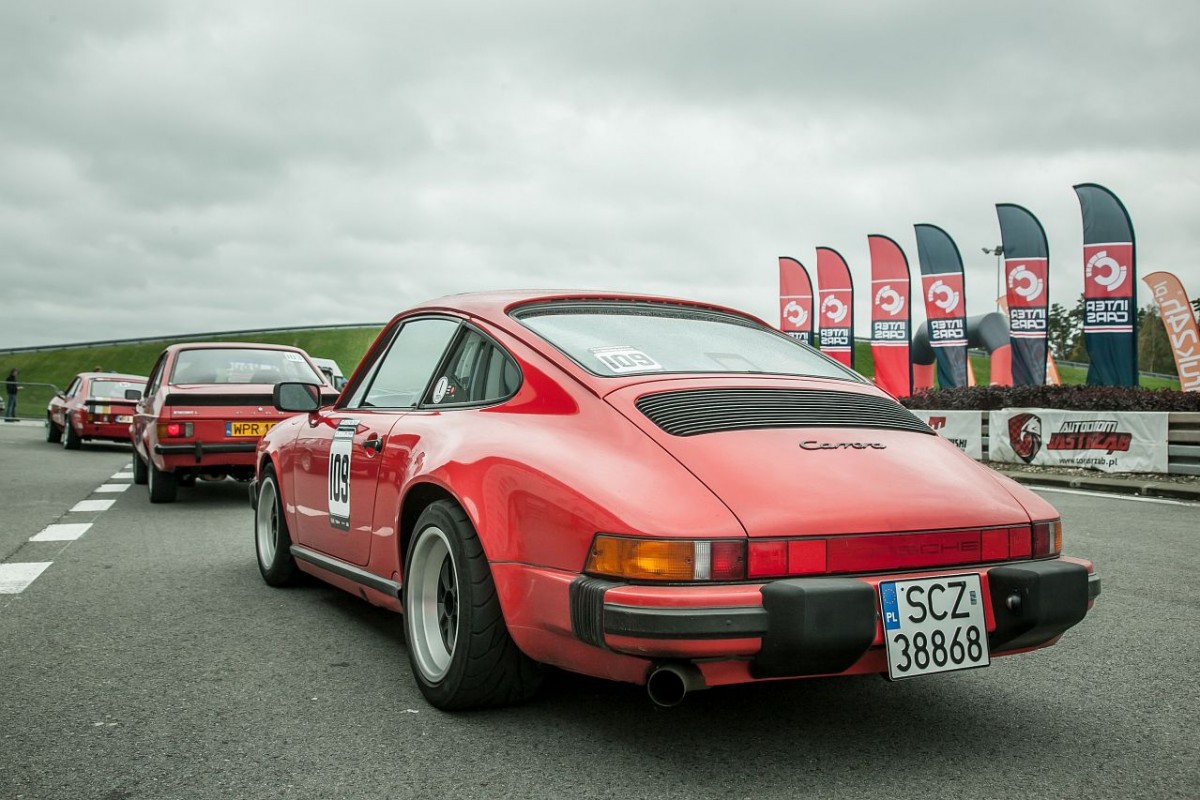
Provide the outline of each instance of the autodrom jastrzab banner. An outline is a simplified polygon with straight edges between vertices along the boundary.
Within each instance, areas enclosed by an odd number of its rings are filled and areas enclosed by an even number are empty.
[[[1165,412],[1090,412],[1016,408],[989,412],[989,460],[995,462],[1046,466],[1091,468],[1106,472],[1166,472],[1168,465],[1167,439],[1169,415]]]

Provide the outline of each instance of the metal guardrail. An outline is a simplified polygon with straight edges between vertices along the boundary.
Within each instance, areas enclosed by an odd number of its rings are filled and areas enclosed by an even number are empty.
[[[339,330],[377,327],[381,329],[386,322],[378,323],[351,323],[313,326],[301,326],[297,325],[271,328],[261,328],[242,330],[162,335],[61,344],[32,346],[11,348],[0,348],[0,355],[42,352],[56,350],[68,350],[129,344],[148,343],[172,340],[201,338],[208,339],[266,333],[281,333],[295,331],[324,330]]]

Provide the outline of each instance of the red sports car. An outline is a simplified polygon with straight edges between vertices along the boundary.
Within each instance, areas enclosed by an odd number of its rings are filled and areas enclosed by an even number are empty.
[[[259,570],[270,585],[289,584],[300,570],[404,615],[409,658],[420,690],[438,708],[462,708],[518,702],[537,689],[542,664],[646,686],[653,701],[670,706],[692,689],[768,679],[878,673],[893,679],[987,666],[992,658],[1051,645],[1088,612],[1101,587],[1090,562],[1060,555],[1062,530],[1057,510],[1028,490],[973,461],[864,378],[747,314],[708,304],[631,295],[496,293],[449,297],[403,312],[384,329],[333,406],[321,406],[318,387],[285,382],[275,387],[276,407],[299,414],[275,426],[258,445],[255,532]]]
[[[148,484],[151,503],[174,502],[178,486],[191,486],[197,478],[250,480],[254,476],[258,438],[287,415],[272,405],[272,387],[283,380],[313,384],[331,401],[337,396],[304,351],[294,347],[263,344],[227,343],[191,343],[168,346],[160,355],[148,379],[144,398],[137,405],[132,424],[134,483]]]
[[[84,372],[76,375],[66,390],[57,394],[50,400],[47,410],[47,441],[61,444],[67,449],[79,449],[83,441],[97,440],[128,443],[130,439],[130,425],[135,404],[145,386],[147,378],[142,376],[100,372]]]

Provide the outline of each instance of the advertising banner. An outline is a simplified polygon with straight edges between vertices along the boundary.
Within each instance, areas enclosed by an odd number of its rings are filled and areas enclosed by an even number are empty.
[[[875,368],[875,381],[878,386],[896,397],[906,397],[912,393],[910,269],[905,253],[893,239],[882,235],[869,235],[868,240],[871,263],[871,294],[872,298],[871,345]]]
[[[982,411],[945,411],[913,410],[912,413],[921,419],[941,436],[949,440],[965,453],[978,461],[983,459]]]
[[[1183,286],[1176,276],[1171,273],[1159,271],[1147,275],[1143,279],[1151,289],[1171,344],[1182,391],[1200,391],[1200,335],[1195,316]]]
[[[997,211],[1002,235],[1006,290],[1005,297],[1011,342],[1011,365],[1013,384],[1018,385],[1041,385],[1045,382],[1047,351],[1049,292],[1048,265],[1048,246],[1045,232],[1037,218],[1025,208],[1014,204],[997,204]]]
[[[1169,415],[1165,412],[1093,412],[1044,409],[1004,409],[989,412],[989,460],[995,462],[1049,466],[1093,468],[1105,472],[1166,472],[1168,465],[1167,439]]]
[[[853,321],[853,283],[849,268],[843,257],[832,248],[817,247],[818,288],[820,328],[819,337],[821,351],[853,369],[854,326]]]
[[[935,225],[919,224],[915,227],[930,345],[935,351],[938,385],[943,388],[968,386],[967,358],[966,304],[962,261],[957,246],[945,231]]]
[[[1075,186],[1083,217],[1084,315],[1083,329],[1090,362],[1087,381],[1089,385],[1122,386],[1138,386],[1136,320],[1136,259],[1133,229],[1128,214],[1119,199],[1104,187],[1090,183]]]
[[[796,259],[784,256],[779,258],[780,302],[780,330],[808,345],[812,345],[813,317],[813,296],[811,280],[805,267]]]

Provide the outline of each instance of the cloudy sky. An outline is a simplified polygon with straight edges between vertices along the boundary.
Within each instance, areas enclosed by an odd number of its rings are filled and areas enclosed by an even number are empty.
[[[996,260],[980,250],[1000,243],[994,203],[1019,202],[1039,216],[1050,237],[1053,299],[1070,303],[1082,288],[1080,212],[1071,185],[1088,180],[1107,185],[1127,204],[1137,232],[1140,272],[1176,271],[1192,297],[1200,293],[1200,70],[1200,4],[1190,0],[1010,2],[686,2],[522,0],[503,2],[123,2],[4,0],[0,19],[0,347],[201,331],[384,320],[405,307],[442,294],[498,288],[608,288],[692,297],[741,307],[777,323],[778,255],[793,255],[815,271],[815,246],[841,250],[859,282],[869,279],[866,234],[886,233],[899,241],[916,267],[913,223],[937,223],[955,238],[967,264],[969,313],[991,310]]]

